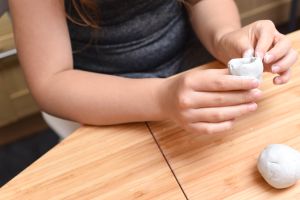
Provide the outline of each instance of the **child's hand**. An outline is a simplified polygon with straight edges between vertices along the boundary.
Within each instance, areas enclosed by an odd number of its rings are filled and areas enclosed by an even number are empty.
[[[287,82],[290,78],[290,67],[296,62],[298,57],[298,52],[291,48],[291,43],[286,36],[278,32],[272,22],[268,20],[262,20],[253,23],[238,30],[220,36],[216,38],[216,44],[220,50],[216,53],[220,56],[219,57],[223,62],[227,62],[229,59],[239,57],[253,55],[260,57],[263,59],[265,70],[279,75],[273,79],[274,84],[282,84]]]
[[[248,78],[243,78],[236,76],[228,75],[228,69],[219,69],[203,70],[196,68],[167,79],[162,90],[162,108],[167,115],[167,117],[172,119],[181,125],[186,130],[189,132],[211,134],[217,132],[224,131],[231,128],[234,119],[250,112],[256,110],[257,106],[255,102],[261,96],[261,92],[257,88],[259,84],[257,80]]]

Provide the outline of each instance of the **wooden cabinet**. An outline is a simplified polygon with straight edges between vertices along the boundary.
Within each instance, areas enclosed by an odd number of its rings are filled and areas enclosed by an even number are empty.
[[[4,14],[0,19],[0,52],[3,52],[7,50],[12,49],[15,47],[13,39],[13,35],[12,28],[9,17],[6,13],[5,15]]]
[[[38,112],[39,110],[36,105],[27,88],[25,80],[21,69],[18,62],[17,56],[11,56],[6,58],[0,59],[0,126],[3,126],[29,115],[33,114]],[[13,40],[13,36],[12,29],[9,18],[6,14],[0,18],[0,52],[4,52],[15,47]]]
[[[257,20],[266,19],[268,19],[272,20],[275,24],[279,24],[287,22],[289,18],[290,10],[291,0],[239,0],[235,0],[239,9],[243,25],[248,24]],[[300,8],[298,8],[299,12]]]

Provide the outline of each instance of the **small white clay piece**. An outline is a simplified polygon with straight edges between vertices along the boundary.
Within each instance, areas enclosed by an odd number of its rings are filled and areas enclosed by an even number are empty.
[[[259,57],[246,57],[244,58],[240,58],[232,59],[228,62],[228,66],[230,74],[232,75],[250,77],[255,78],[260,81],[262,79],[262,75],[264,68],[262,61]]]
[[[291,186],[295,184],[300,178],[300,152],[286,145],[282,144],[271,144],[266,147],[261,153],[258,159],[257,167],[259,171],[263,177],[269,184],[275,188],[280,189],[286,188]]]

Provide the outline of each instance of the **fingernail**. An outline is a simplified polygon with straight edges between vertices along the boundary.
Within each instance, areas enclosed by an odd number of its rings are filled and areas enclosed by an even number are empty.
[[[272,73],[278,73],[280,71],[280,67],[276,65],[275,65],[273,66],[272,67]]]
[[[261,90],[257,89],[254,89],[252,92],[254,97],[256,98],[260,97],[262,93]]]
[[[255,56],[261,58],[262,60],[264,56],[263,53],[257,51],[256,53],[255,51]]]
[[[277,76],[275,81],[277,85],[278,85],[282,84],[282,80],[278,77]]]
[[[252,81],[253,88],[254,87],[258,87],[259,85],[259,81],[258,80],[253,78]]]
[[[255,111],[257,108],[257,104],[255,103],[251,103],[253,104],[248,105],[248,109],[251,111]]]
[[[264,57],[264,62],[267,63],[267,64],[272,62],[274,58],[274,56],[272,54],[266,53]]]
[[[243,55],[243,58],[249,58],[253,57],[254,51],[253,49],[249,49],[245,51]]]

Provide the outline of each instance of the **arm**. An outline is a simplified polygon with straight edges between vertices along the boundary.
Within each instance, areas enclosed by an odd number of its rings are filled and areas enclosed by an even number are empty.
[[[160,120],[165,117],[162,113],[159,104],[158,92],[162,81],[161,79],[146,79],[140,80],[123,78],[119,77],[86,72],[73,69],[72,57],[70,40],[65,17],[63,1],[57,0],[36,0],[26,1],[10,0],[10,7],[12,12],[16,44],[18,49],[19,58],[27,80],[30,89],[40,107],[47,112],[64,118],[73,120],[81,123],[98,125],[119,123],[137,121],[156,120]]]
[[[285,84],[290,78],[290,68],[296,61],[298,57],[298,53],[292,48],[291,43],[287,37],[278,31],[272,21],[268,20],[262,20],[254,22],[242,28],[240,26],[238,11],[233,0],[203,0],[196,3],[194,2],[198,0],[192,0],[195,4],[187,8],[190,15],[192,25],[196,33],[201,41],[214,56],[223,63],[227,63],[232,58],[246,56],[255,56],[263,59],[265,71],[271,72],[276,75],[273,80],[274,84]]]
[[[198,0],[192,0],[191,3],[186,6],[189,14],[191,23],[195,32],[200,40],[213,55],[219,60],[224,61],[223,57],[219,51],[216,44],[224,34],[231,32],[240,28],[241,27],[239,14],[236,6],[233,0]]]
[[[27,1],[11,0],[10,4],[13,16],[15,37],[21,63],[32,94],[42,109],[51,114],[86,124],[105,125],[129,122],[161,120],[168,118],[176,122],[187,131],[198,133],[211,133],[223,131],[231,128],[232,122],[235,118],[248,113],[256,109],[255,101],[259,98],[259,91],[251,89],[258,88],[258,82],[251,79],[242,79],[228,75],[227,70],[201,70],[197,68],[166,79],[131,79],[114,76],[86,72],[73,69],[71,46],[64,11],[63,0],[35,0]]]

